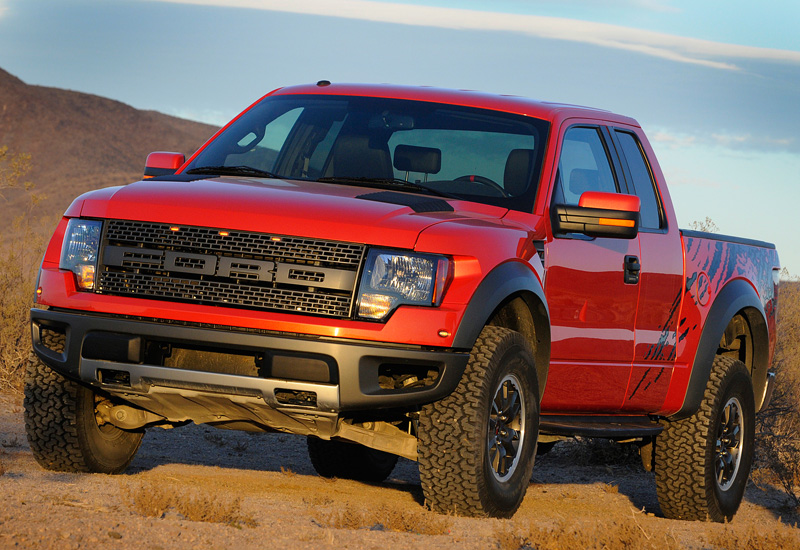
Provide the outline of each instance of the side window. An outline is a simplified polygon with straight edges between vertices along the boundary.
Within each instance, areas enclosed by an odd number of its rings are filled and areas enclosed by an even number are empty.
[[[606,149],[598,129],[586,127],[573,127],[567,131],[562,146],[559,164],[559,181],[557,182],[556,201],[562,201],[566,204],[575,205],[579,204],[580,196],[587,191],[597,191],[614,193],[618,192],[616,181],[611,167]]]
[[[650,170],[640,145],[636,137],[629,132],[615,131],[631,175],[635,194],[641,198],[640,228],[658,229],[663,228],[660,204]]]

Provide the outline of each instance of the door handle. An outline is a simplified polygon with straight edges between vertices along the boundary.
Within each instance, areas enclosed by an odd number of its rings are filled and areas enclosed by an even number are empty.
[[[638,257],[633,255],[627,255],[624,259],[624,280],[625,284],[638,284],[641,269],[641,265]]]

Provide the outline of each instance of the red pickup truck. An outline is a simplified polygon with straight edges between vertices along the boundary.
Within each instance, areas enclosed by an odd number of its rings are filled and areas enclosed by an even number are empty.
[[[634,119],[595,109],[511,97],[426,88],[321,83],[275,90],[244,111],[187,160],[178,153],[151,153],[142,181],[83,194],[67,209],[44,255],[31,314],[34,354],[26,374],[25,421],[32,451],[41,465],[53,470],[118,473],[130,464],[148,427],[201,423],[228,429],[305,434],[311,461],[321,475],[380,481],[389,476],[399,456],[417,460],[427,507],[443,513],[507,518],[517,510],[529,484],[535,456],[560,438],[578,435],[639,442],[644,462],[654,468],[661,511],[669,518],[730,520],[740,504],[753,458],[754,414],[768,402],[774,378],[769,371],[775,343],[778,259],[773,244],[678,229],[665,181],[647,138]]]

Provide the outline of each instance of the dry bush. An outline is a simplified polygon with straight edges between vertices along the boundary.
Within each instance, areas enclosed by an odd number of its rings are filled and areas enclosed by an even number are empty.
[[[129,503],[134,512],[148,517],[163,518],[171,511],[190,521],[220,523],[238,527],[245,526],[254,528],[257,524],[253,517],[241,513],[241,499],[228,496],[218,491],[205,491],[193,490],[175,485],[177,484],[151,483],[142,483],[134,487],[121,486],[122,499]]]
[[[691,230],[712,233],[719,233],[719,228],[716,224],[710,217],[706,216],[704,221],[700,222],[695,220],[688,225]]]
[[[520,550],[524,549],[547,550],[579,549],[592,550],[677,550],[683,548],[671,533],[660,532],[649,532],[636,521],[634,516],[628,520],[607,522],[588,526],[584,524],[568,524],[563,520],[553,527],[545,527],[529,525],[526,529],[510,522],[498,528],[495,533],[495,547],[501,550]]]
[[[717,533],[705,541],[713,550],[786,550],[800,547],[800,531],[796,528],[792,528],[779,523],[767,530],[760,527],[750,526],[746,532],[740,533],[727,525],[723,533]]]
[[[44,248],[45,240],[38,230],[42,220],[35,219],[37,205],[44,198],[35,192],[32,184],[23,180],[30,169],[30,157],[22,154],[10,155],[6,147],[0,147],[0,204],[6,203],[5,190],[13,190],[24,195],[26,199],[26,208],[16,213],[10,234],[0,235],[0,392],[21,392],[24,366],[30,352],[29,310],[34,296],[34,282]]]
[[[773,366],[777,374],[775,394],[769,407],[757,416],[757,446],[755,479],[771,482],[781,487],[794,508],[800,507],[800,416],[800,281],[785,281],[780,284],[779,297],[779,308],[776,351]]]
[[[393,509],[383,506],[373,510],[355,510],[348,506],[343,510],[339,510],[317,513],[315,519],[320,526],[332,528],[356,530],[360,529],[381,530],[412,533],[424,535],[439,535],[448,534],[452,525],[449,519],[433,512],[415,511],[404,511]]]

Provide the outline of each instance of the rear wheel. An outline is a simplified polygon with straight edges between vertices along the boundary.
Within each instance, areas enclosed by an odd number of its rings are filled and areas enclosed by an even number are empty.
[[[398,456],[366,447],[358,444],[340,441],[331,441],[309,436],[307,440],[308,453],[313,466],[320,476],[328,478],[339,478],[370,482],[380,482],[385,480],[392,472],[398,460]]]
[[[656,440],[655,457],[656,481],[659,502],[665,516],[672,519],[729,521],[737,511],[743,496],[753,457],[755,417],[754,394],[750,375],[744,363],[729,357],[716,356],[700,409],[692,417],[667,424]]]
[[[418,452],[421,483],[427,504],[433,511],[470,516],[510,517],[517,510],[527,490],[534,462],[539,420],[539,391],[532,350],[521,334],[505,328],[489,326],[483,329],[472,351],[470,360],[458,388],[447,398],[424,407],[420,414]]]
[[[144,432],[122,430],[109,423],[98,424],[95,408],[99,400],[92,390],[64,377],[44,364],[33,353],[26,369],[24,393],[24,415],[27,437],[34,456],[41,466],[50,470],[70,472],[88,472],[114,474],[123,472],[133,459],[140,445]]]

